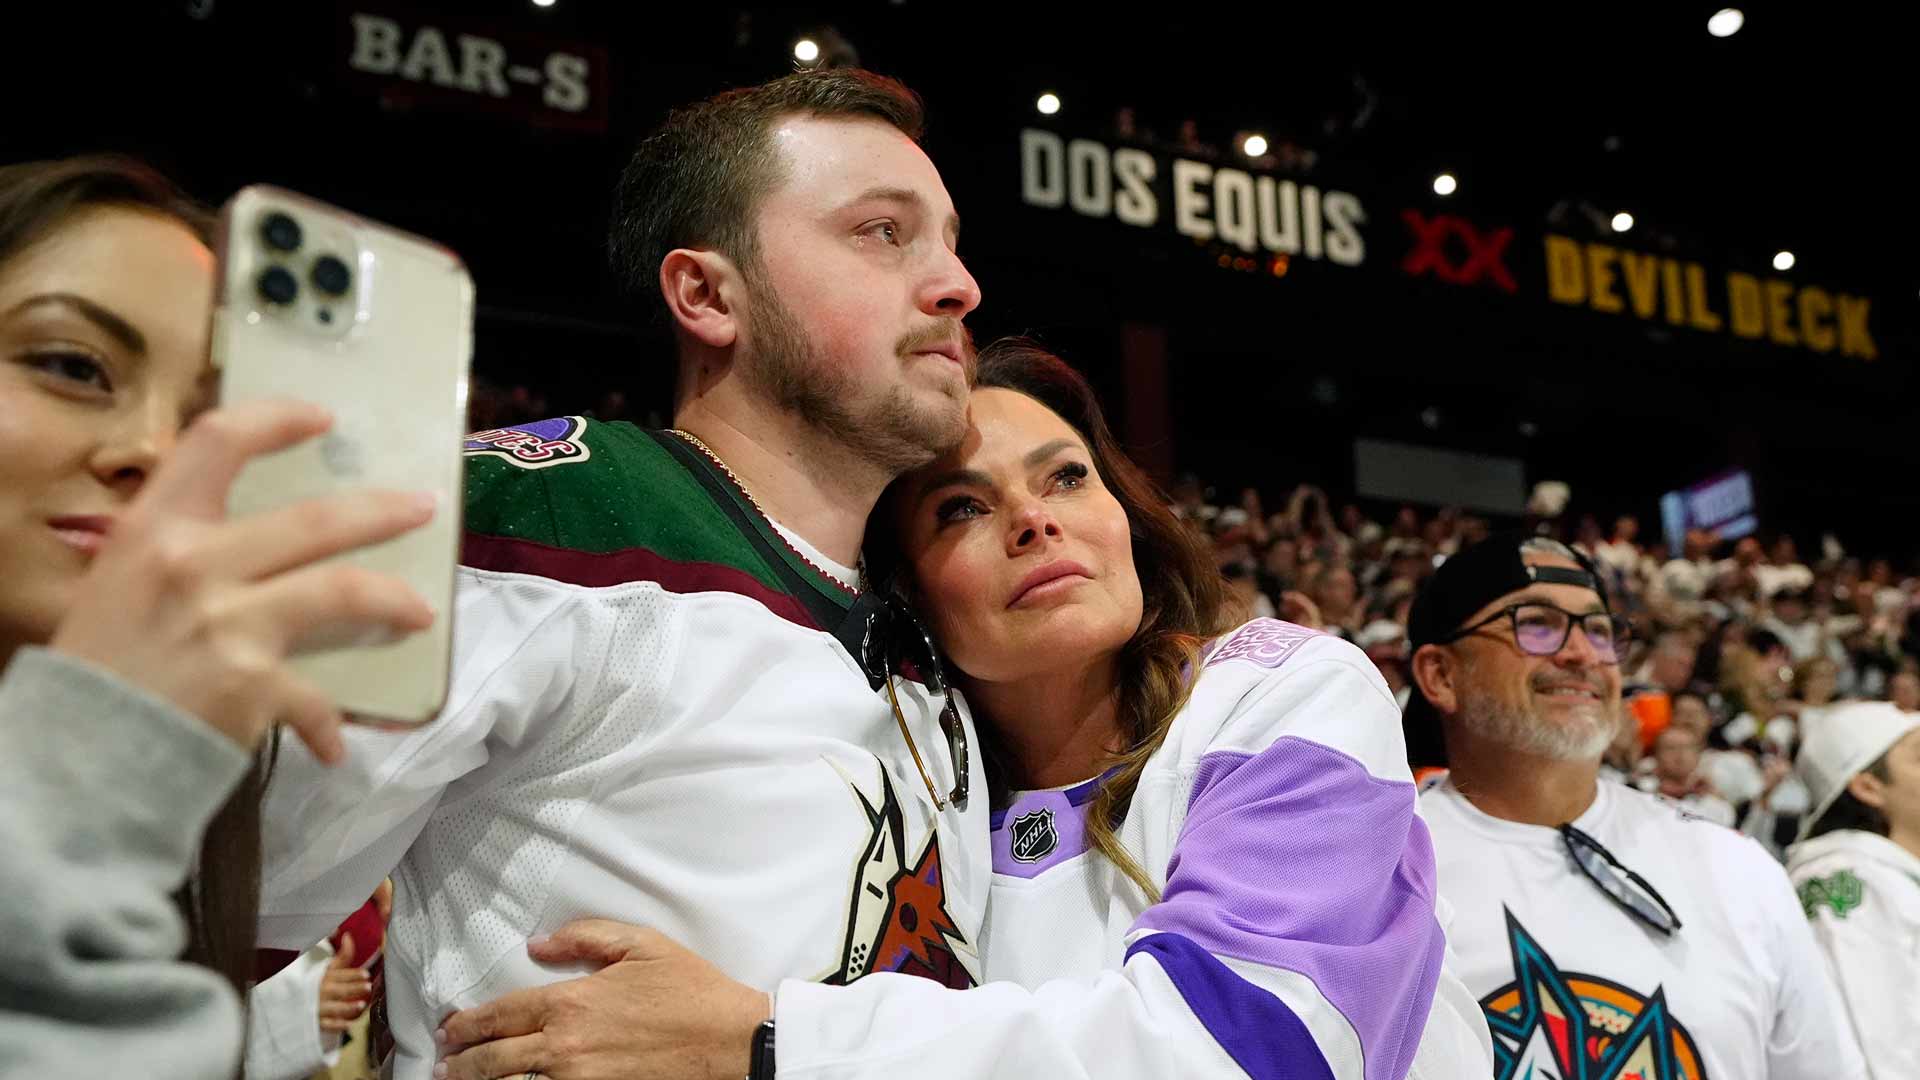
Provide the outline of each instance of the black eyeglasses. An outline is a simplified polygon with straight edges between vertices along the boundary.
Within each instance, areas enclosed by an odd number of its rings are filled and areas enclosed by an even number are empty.
[[[1652,885],[1621,863],[1597,840],[1570,824],[1564,824],[1558,828],[1568,852],[1577,867],[1619,907],[1631,916],[1664,935],[1672,937],[1683,925],[1676,913]]]
[[[1442,639],[1442,644],[1455,641],[1503,619],[1510,620],[1514,642],[1524,653],[1536,656],[1554,656],[1564,648],[1576,623],[1603,663],[1618,663],[1625,654],[1632,639],[1630,627],[1606,611],[1577,614],[1547,603],[1529,602],[1507,606],[1475,624],[1458,629]]]
[[[879,596],[879,590],[867,589],[856,604],[865,621],[858,655],[872,682],[885,686],[895,719],[937,810],[944,810],[949,803],[962,811],[968,806],[970,783],[970,749],[954,695],[949,688],[933,639],[910,607],[894,596]],[[943,801],[913,738],[892,682],[896,676],[914,679],[945,700],[938,720],[948,743],[955,784]]]

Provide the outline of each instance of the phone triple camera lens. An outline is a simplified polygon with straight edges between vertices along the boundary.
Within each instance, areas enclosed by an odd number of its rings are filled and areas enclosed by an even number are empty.
[[[283,252],[293,252],[301,246],[303,235],[300,225],[290,216],[281,212],[273,212],[265,216],[261,224],[261,235],[268,248]]]
[[[351,283],[351,276],[347,265],[340,259],[332,255],[322,255],[315,262],[311,271],[311,281],[321,292],[330,296],[340,296],[347,291]]]
[[[264,271],[257,280],[257,287],[262,297],[272,303],[284,305],[292,302],[298,293],[298,283],[292,273],[282,267],[274,266]]]

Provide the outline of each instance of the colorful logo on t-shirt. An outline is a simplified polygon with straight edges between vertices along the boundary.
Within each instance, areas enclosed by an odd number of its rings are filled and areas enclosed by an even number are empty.
[[[592,453],[581,437],[587,422],[579,415],[530,422],[507,427],[475,432],[467,436],[463,452],[470,456],[492,456],[501,458],[523,468],[534,469],[587,460]]]
[[[1662,986],[1645,996],[1618,982],[1590,974],[1562,971],[1509,910],[1505,912],[1515,980],[1481,999],[1481,1004],[1493,1036],[1497,1080],[1707,1080],[1708,1074],[1695,1041],[1670,1013]]]
[[[1844,919],[1862,904],[1864,897],[1864,887],[1860,878],[1851,871],[1843,869],[1831,875],[1807,880],[1798,887],[1798,895],[1807,918],[1813,919],[1820,907],[1828,907],[1836,918]]]

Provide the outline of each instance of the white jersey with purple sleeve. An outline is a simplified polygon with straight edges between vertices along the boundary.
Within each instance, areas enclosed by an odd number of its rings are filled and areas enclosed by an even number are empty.
[[[1447,967],[1432,848],[1417,808],[1393,697],[1365,654],[1343,640],[1263,618],[1244,625],[1210,647],[1188,701],[1145,768],[1117,835],[1163,895],[1157,904],[1087,842],[1084,820],[1101,781],[1017,795],[993,815],[994,876],[982,949],[987,985],[959,994],[874,976],[838,993],[867,998],[867,1008],[849,1009],[828,990],[789,980],[778,999],[781,1076],[879,1076],[910,1061],[919,1076],[1035,1075],[1116,1078],[1182,1076],[1391,1080],[1407,1077],[1481,1079],[1492,1074],[1491,1042],[1477,1006]]]

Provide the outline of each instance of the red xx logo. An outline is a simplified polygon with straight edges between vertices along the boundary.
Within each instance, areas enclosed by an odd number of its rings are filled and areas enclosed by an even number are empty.
[[[1416,209],[1402,210],[1402,217],[1413,236],[1413,246],[1401,264],[1403,271],[1412,277],[1428,273],[1449,284],[1472,285],[1486,278],[1493,285],[1509,293],[1517,292],[1517,285],[1504,263],[1505,251],[1513,236],[1511,227],[1494,228],[1483,234],[1470,222],[1454,215],[1440,214],[1427,221]],[[1457,237],[1461,244],[1456,248],[1450,248],[1448,240]],[[1464,249],[1465,258],[1457,261],[1454,254]]]

